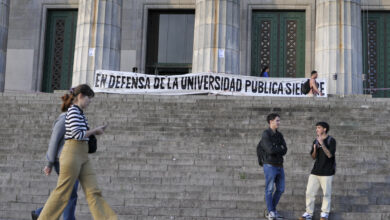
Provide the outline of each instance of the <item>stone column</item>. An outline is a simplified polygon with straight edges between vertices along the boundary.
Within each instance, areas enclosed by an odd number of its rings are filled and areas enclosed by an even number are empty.
[[[240,46],[239,42],[240,4],[240,0],[196,0],[196,9],[195,22],[193,55],[192,72],[214,72],[235,74],[239,74],[239,52]]]
[[[327,78],[328,82],[328,93],[335,94],[363,94],[363,83],[362,75],[363,71],[362,54],[362,39],[361,16],[361,0],[317,0],[316,5],[316,32],[315,55],[315,68],[318,70],[320,78]],[[337,74],[337,79],[333,79],[335,74]]]
[[[75,50],[72,84],[74,86],[84,83],[93,84],[94,73],[96,69],[116,70],[120,70],[120,53],[121,31],[121,22],[122,0],[80,0],[79,5]]]
[[[8,33],[9,15],[10,0],[0,0],[0,92],[4,92],[5,85],[5,81],[6,61],[7,41],[8,37]]]

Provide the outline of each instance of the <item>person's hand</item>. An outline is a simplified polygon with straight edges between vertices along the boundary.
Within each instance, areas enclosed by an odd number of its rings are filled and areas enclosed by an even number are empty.
[[[320,96],[324,96],[325,95],[321,92],[320,91]]]
[[[100,126],[94,129],[95,130],[94,134],[96,135],[100,135],[103,134],[106,127],[107,126]]]
[[[323,145],[323,139],[321,137],[317,137],[317,142],[320,144],[318,145]]]
[[[50,174],[52,170],[53,169],[47,166],[45,166],[45,168],[43,170],[46,176],[50,175]]]

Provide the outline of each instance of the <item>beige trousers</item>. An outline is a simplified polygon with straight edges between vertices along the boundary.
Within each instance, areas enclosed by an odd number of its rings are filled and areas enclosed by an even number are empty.
[[[313,215],[315,204],[315,197],[320,187],[322,188],[323,193],[323,197],[321,209],[322,213],[324,213],[329,214],[331,205],[331,198],[332,184],[333,176],[319,176],[311,174],[310,175],[308,181],[306,193],[306,212],[311,215]]]
[[[58,219],[66,207],[76,180],[78,179],[84,191],[88,205],[94,220],[117,220],[117,217],[115,213],[103,198],[101,192],[98,187],[96,177],[91,163],[88,158],[88,144],[86,141],[66,140],[60,158],[60,171],[56,188],[52,192],[45,205],[39,217],[39,220],[49,220]]]

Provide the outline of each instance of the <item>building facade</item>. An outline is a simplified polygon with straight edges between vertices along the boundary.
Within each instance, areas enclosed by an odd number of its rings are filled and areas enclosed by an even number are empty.
[[[379,97],[390,97],[390,77],[390,6],[390,0],[33,0],[0,0],[0,90],[11,91],[15,90],[51,92],[58,89],[67,89],[73,85],[92,82],[95,69],[102,69],[139,72],[150,74],[182,74],[192,72],[215,72],[258,76],[264,66],[269,66],[271,77],[309,77],[311,70],[316,69],[321,77],[328,79],[328,91],[332,94],[358,94],[369,93]]]

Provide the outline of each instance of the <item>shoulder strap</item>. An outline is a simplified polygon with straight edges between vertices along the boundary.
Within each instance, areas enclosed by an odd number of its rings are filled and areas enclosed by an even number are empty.
[[[330,143],[333,137],[329,135],[328,134],[327,143],[329,147],[330,145]]]

